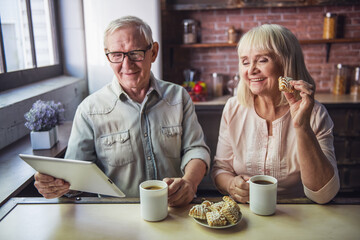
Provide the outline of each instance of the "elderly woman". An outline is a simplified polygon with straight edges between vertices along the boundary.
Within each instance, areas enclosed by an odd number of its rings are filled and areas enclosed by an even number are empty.
[[[239,42],[238,48],[240,81],[237,96],[229,99],[224,108],[220,128],[216,155],[212,172],[213,179],[218,189],[224,194],[230,194],[236,201],[246,203],[249,199],[249,185],[246,181],[253,175],[270,175],[278,179],[278,194],[279,198],[307,197],[317,203],[323,204],[328,202],[338,193],[340,185],[333,144],[333,123],[324,106],[314,100],[315,84],[306,68],[300,44],[294,35],[287,28],[274,24],[266,24],[249,30]],[[294,89],[293,93],[279,91],[278,78],[282,76],[291,77],[290,83]]]

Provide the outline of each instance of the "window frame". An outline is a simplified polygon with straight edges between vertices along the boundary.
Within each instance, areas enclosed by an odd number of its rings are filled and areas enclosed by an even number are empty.
[[[58,9],[59,9],[59,0],[50,0],[52,16],[52,28],[54,29],[53,34],[53,44],[55,44],[55,53],[58,60],[57,64],[41,67],[37,67],[36,65],[35,46],[33,40],[31,40],[31,46],[33,53],[34,64],[34,68],[25,69],[16,71],[0,73],[0,92],[23,86],[29,84],[41,81],[43,80],[61,75],[64,73],[62,51],[60,38],[61,34],[59,25],[60,21]],[[0,24],[0,68],[6,71],[3,37]],[[33,35],[32,23],[29,24],[30,35]],[[28,7],[28,11],[27,15],[29,20],[31,19],[31,11],[29,16],[30,7]],[[30,6],[30,0],[26,0],[27,6]]]

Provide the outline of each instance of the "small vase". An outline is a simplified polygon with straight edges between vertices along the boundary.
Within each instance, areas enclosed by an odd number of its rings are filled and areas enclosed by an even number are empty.
[[[57,134],[57,126],[48,131],[32,131],[30,134],[31,143],[33,150],[47,149],[51,149],[56,143],[58,141]]]

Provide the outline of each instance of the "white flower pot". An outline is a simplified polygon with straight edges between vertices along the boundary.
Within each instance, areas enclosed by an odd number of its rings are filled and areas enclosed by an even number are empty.
[[[58,141],[57,134],[57,126],[48,131],[39,131],[41,132],[32,131],[30,134],[31,143],[33,150],[48,149],[52,148],[56,143]]]

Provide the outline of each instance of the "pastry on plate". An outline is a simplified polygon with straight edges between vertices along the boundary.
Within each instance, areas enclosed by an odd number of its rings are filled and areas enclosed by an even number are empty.
[[[207,200],[205,200],[200,204],[205,206],[207,207],[210,207],[213,203]]]
[[[229,196],[224,196],[222,201],[214,203],[207,200],[204,200],[201,204],[195,205],[191,208],[189,212],[189,216],[193,217],[195,219],[205,220],[208,226],[213,227],[218,227],[236,225],[234,224],[238,223],[241,216],[240,208],[238,204]]]
[[[220,213],[225,216],[225,217],[230,224],[235,224],[237,223],[239,219],[240,213],[238,205],[235,206],[231,204],[228,202],[226,202],[224,207],[221,209]]]
[[[219,202],[218,202],[211,205],[210,208],[212,211],[220,211],[225,204],[225,202],[223,201]]]
[[[229,196],[224,196],[223,199],[224,202],[229,204],[230,206],[234,208],[238,211],[240,211],[240,207],[239,206],[234,199]]]
[[[205,220],[206,218],[206,213],[211,211],[210,208],[205,205],[201,204],[202,205],[196,205],[191,208],[189,212],[189,216],[199,219]]]
[[[212,212],[207,212],[206,215],[207,222],[209,226],[225,226],[227,224],[227,220],[226,220],[225,216],[218,211],[210,211]]]

